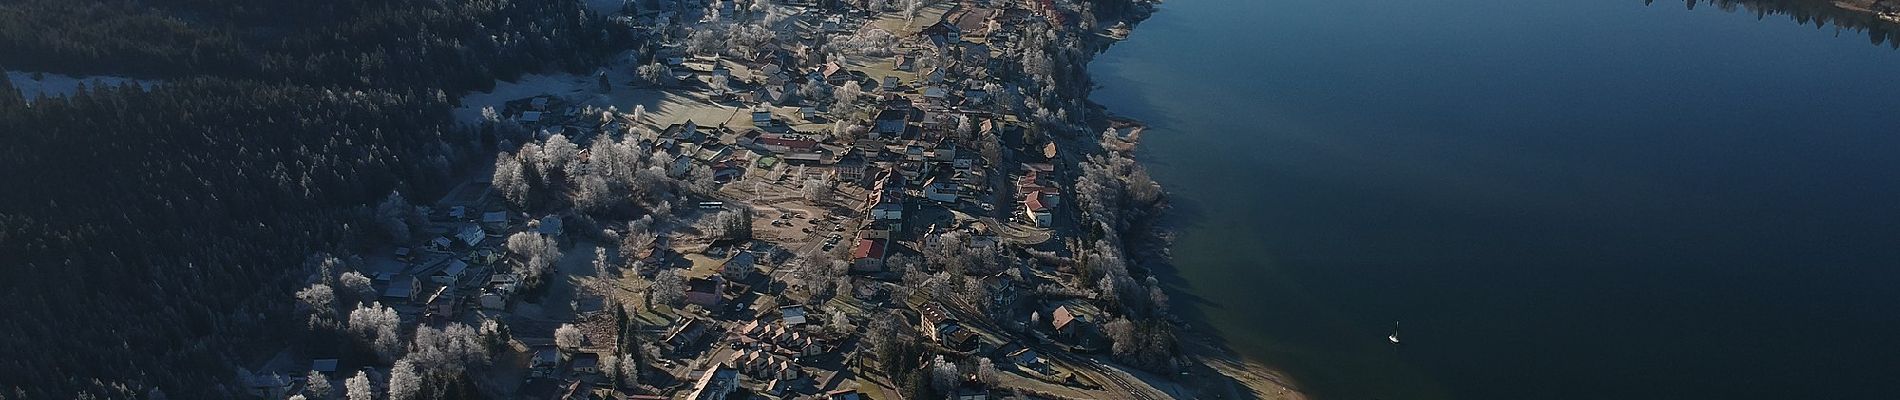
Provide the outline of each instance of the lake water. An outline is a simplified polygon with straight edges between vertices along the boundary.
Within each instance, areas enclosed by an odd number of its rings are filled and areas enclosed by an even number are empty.
[[[1093,63],[1098,103],[1151,124],[1140,155],[1176,199],[1185,223],[1171,280],[1179,308],[1210,323],[1239,353],[1285,369],[1320,399],[1900,398],[1900,107],[1900,51],[1869,44],[1868,35],[1707,7],[1686,10],[1682,2],[1507,0],[1176,0]],[[1394,320],[1403,322],[1403,347],[1385,342]]]

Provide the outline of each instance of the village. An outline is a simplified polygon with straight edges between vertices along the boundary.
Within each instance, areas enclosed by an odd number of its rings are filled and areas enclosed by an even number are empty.
[[[559,84],[467,99],[503,152],[493,169],[479,170],[437,202],[408,209],[407,199],[380,207],[414,240],[339,265],[358,266],[336,283],[348,313],[331,324],[356,335],[358,352],[287,351],[244,377],[254,394],[268,398],[333,396],[362,387],[393,399],[415,395],[414,382],[463,373],[468,378],[447,397],[686,399],[799,398],[856,399],[1164,398],[1186,396],[1166,377],[1117,364],[1107,355],[1116,340],[1132,341],[1105,328],[1120,313],[1103,311],[1076,253],[1090,251],[1075,189],[1081,156],[1063,147],[1100,140],[1108,151],[1128,151],[1141,127],[1119,121],[1101,136],[1061,137],[1002,103],[1021,89],[995,72],[1015,68],[1024,28],[1064,15],[1047,2],[993,1],[906,5],[902,11],[875,12],[835,5],[763,3],[748,5],[722,0],[693,11],[647,10],[615,15],[636,29],[695,19],[699,25],[730,24],[725,41],[648,31],[661,46],[630,54],[592,76],[568,76]],[[790,29],[735,47],[748,28]],[[462,366],[432,366],[418,357],[426,352]]]

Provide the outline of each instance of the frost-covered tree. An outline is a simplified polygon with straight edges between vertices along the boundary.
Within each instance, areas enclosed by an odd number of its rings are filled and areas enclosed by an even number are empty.
[[[423,383],[423,379],[410,357],[405,357],[394,364],[390,369],[387,396],[388,400],[413,400],[421,390]]]
[[[777,37],[772,30],[764,26],[755,24],[746,24],[736,26],[727,33],[726,47],[744,57],[750,58],[762,51],[766,51]]]
[[[932,361],[930,368],[930,385],[939,392],[947,394],[956,389],[960,381],[959,371],[957,366],[940,355]]]
[[[664,269],[655,275],[650,289],[650,294],[652,301],[672,307],[679,307],[685,305],[685,284],[675,269]]]
[[[924,5],[923,0],[900,0],[903,8],[903,12],[907,22],[912,22],[916,18],[921,11]]]
[[[372,284],[371,278],[357,271],[348,271],[339,275],[338,283],[355,301],[365,301],[372,300],[376,297]]]
[[[518,208],[528,208],[533,188],[529,182],[525,165],[517,157],[505,152],[498,156],[495,166],[495,171],[491,179],[491,185],[498,192],[511,204]]]
[[[333,389],[327,378],[318,371],[313,370],[308,372],[306,379],[306,385],[303,391],[306,398],[322,400],[331,398]]]
[[[561,324],[554,332],[554,338],[556,345],[566,350],[574,351],[579,349],[584,345],[585,339],[585,335],[581,332],[579,328],[571,324]]]
[[[551,238],[536,232],[523,231],[511,235],[506,242],[506,248],[510,251],[523,257],[525,261],[513,264],[519,269],[512,271],[521,275],[526,286],[533,287],[538,286],[543,278],[551,271],[554,264],[561,258],[562,252],[556,242]]]
[[[377,205],[375,215],[377,223],[391,239],[400,242],[408,240],[411,235],[414,209],[403,196],[400,192],[393,191]]]
[[[489,348],[479,331],[464,324],[452,323],[440,329],[424,326],[417,329],[410,354],[405,359],[413,362],[413,366],[420,372],[436,379],[448,379],[462,374],[468,366],[486,364],[489,359]]]
[[[991,359],[987,358],[979,358],[977,364],[975,373],[977,380],[989,387],[995,387],[999,382],[999,372]]]
[[[821,201],[830,198],[831,188],[823,180],[808,180],[801,189],[801,194],[808,200],[815,202]]]
[[[572,173],[574,164],[578,162],[579,147],[563,134],[557,133],[550,136],[540,147],[540,158],[537,165],[544,174],[548,174],[555,170]]]
[[[614,194],[605,178],[597,174],[588,174],[577,178],[573,201],[575,208],[588,215],[602,215],[612,210],[615,199],[622,198]]]
[[[714,238],[741,240],[752,238],[752,216],[744,210],[729,210],[717,213],[703,221],[702,229]]]
[[[636,74],[643,80],[655,85],[662,85],[666,83],[670,74],[670,68],[656,62],[641,66],[636,69]],[[636,116],[641,113],[636,112]]]
[[[710,54],[717,54],[720,49],[725,45],[725,32],[719,29],[715,26],[702,26],[695,29],[688,37],[686,41],[688,52],[701,55]]]
[[[336,318],[336,296],[331,286],[322,282],[317,282],[297,292],[296,296],[301,303],[311,309],[308,324],[312,329],[334,326]]]
[[[383,306],[379,303],[373,302],[366,305],[359,304],[358,308],[352,311],[349,318],[349,330],[357,339],[369,344],[384,360],[393,360],[400,351],[402,343],[398,331],[400,319],[395,310]]]
[[[621,385],[630,387],[639,385],[639,363],[631,352],[643,351],[640,348],[628,349],[630,353],[620,355],[620,359],[617,364],[620,370],[617,376]]]
[[[358,371],[356,375],[346,380],[345,384],[348,400],[375,400],[374,393],[367,373],[363,371]]]

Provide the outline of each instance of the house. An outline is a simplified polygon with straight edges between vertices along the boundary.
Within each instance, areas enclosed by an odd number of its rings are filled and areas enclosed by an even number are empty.
[[[454,238],[463,246],[472,247],[476,246],[486,237],[486,233],[481,226],[472,224],[465,226],[458,231]]]
[[[793,153],[809,153],[818,147],[820,143],[808,136],[790,133],[782,134],[763,133],[753,139],[754,145],[759,148],[766,151],[780,154]]]
[[[592,374],[600,372],[600,355],[596,353],[587,352],[583,352],[574,355],[570,363],[569,370],[571,373],[582,374]]]
[[[338,367],[338,359],[329,358],[323,359],[313,359],[311,362],[311,371],[319,373],[327,377],[334,377]]]
[[[778,307],[781,319],[786,326],[798,326],[806,323],[806,308],[802,305],[790,305]]]
[[[919,32],[919,34],[926,37],[932,41],[953,44],[959,42],[959,27],[951,23],[951,21],[944,20],[926,27]]]
[[[727,259],[719,268],[719,274],[729,280],[743,280],[750,276],[751,273],[756,270],[757,256],[749,251],[734,251],[733,256]]]
[[[283,398],[291,387],[290,378],[276,372],[266,373],[248,374],[241,376],[246,392],[254,396],[270,398]]]
[[[962,192],[958,184],[951,182],[951,179],[946,179],[938,177],[933,177],[925,182],[923,192],[926,198],[933,201],[948,203],[952,203],[957,201]]]
[[[707,307],[718,306],[723,300],[722,293],[725,287],[725,280],[718,276],[707,278],[698,277],[689,279],[687,283],[688,289],[685,294],[687,302]]]
[[[535,349],[533,355],[530,359],[529,367],[533,371],[533,375],[540,377],[553,376],[560,366],[562,359],[561,352],[552,346],[546,346]]]
[[[419,296],[419,281],[413,276],[406,276],[392,278],[388,286],[384,291],[381,297],[383,301],[393,304],[403,304],[415,302]]]
[[[426,303],[427,314],[432,317],[453,318],[458,304],[460,303],[458,296],[447,286],[440,287],[430,295]]]
[[[884,239],[860,239],[852,252],[852,270],[874,272],[883,270],[886,250]]]
[[[935,302],[927,302],[919,305],[916,309],[920,317],[920,329],[928,338],[948,348],[963,351],[976,351],[978,335],[973,331],[963,326],[941,305]]]
[[[893,60],[893,69],[899,71],[911,71],[914,69],[916,57],[906,54],[898,54]]]
[[[504,211],[496,211],[483,213],[481,224],[484,228],[501,232],[505,232],[509,227],[509,222],[508,213]]]
[[[767,381],[776,379],[781,380],[794,380],[802,377],[802,369],[790,360],[782,356],[756,348],[748,348],[735,351],[730,354],[724,364],[758,380]]]
[[[860,400],[863,398],[857,389],[841,389],[828,392],[824,395],[826,400]]]
[[[817,79],[833,85],[843,85],[851,78],[843,66],[834,61],[828,63],[817,70]]]
[[[504,294],[510,294],[514,293],[521,283],[521,279],[519,275],[511,273],[497,273],[491,275],[487,284],[488,287]]]
[[[671,124],[661,132],[661,138],[667,138],[691,142],[695,142],[705,139],[699,130],[699,126],[693,120],[689,120],[683,123]]]
[[[1032,366],[1037,365],[1040,361],[1039,356],[1033,348],[1014,343],[1005,346],[1002,353],[1007,361],[1020,366]]]
[[[506,296],[498,291],[484,289],[482,293],[477,300],[480,306],[485,309],[492,310],[503,310],[506,306]]]
[[[558,216],[552,215],[548,215],[539,220],[537,232],[551,238],[560,238],[564,232],[562,219]]]
[[[1053,215],[1052,208],[1044,203],[1043,196],[1035,194],[1030,194],[1025,196],[1023,204],[1024,215],[1027,220],[1032,221],[1039,227],[1049,227],[1052,223]]]
[[[678,355],[688,348],[697,344],[704,338],[710,323],[693,317],[689,317],[684,319],[669,330],[666,336],[662,339],[662,343],[666,346],[666,350]]]
[[[1070,305],[1062,305],[1050,312],[1051,317],[1049,319],[1052,329],[1059,337],[1067,339],[1076,339],[1084,335],[1088,322],[1086,316],[1078,314]]]
[[[853,183],[859,182],[863,179],[866,166],[866,161],[864,157],[855,151],[852,151],[839,158],[837,162],[833,164],[832,168],[837,177],[844,182]]]
[[[762,126],[771,125],[773,122],[773,115],[769,109],[761,108],[756,108],[751,111],[751,120],[755,126]]]
[[[468,264],[462,260],[456,259],[451,259],[446,267],[433,273],[430,278],[432,282],[443,285],[454,285],[462,279],[468,268]]]
[[[884,109],[874,116],[872,133],[874,139],[885,137],[898,137],[902,135],[907,127],[909,113],[905,110],[895,109]]]
[[[923,93],[924,98],[934,104],[945,104],[950,92],[945,88],[941,86],[933,86],[926,87]]]
[[[773,396],[782,396],[791,389],[792,381],[783,379],[772,379],[764,385],[764,391]]]

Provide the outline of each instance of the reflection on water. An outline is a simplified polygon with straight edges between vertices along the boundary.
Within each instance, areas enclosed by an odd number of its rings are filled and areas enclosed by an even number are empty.
[[[1288,370],[1321,398],[1866,398],[1900,389],[1886,371],[1900,349],[1878,339],[1900,328],[1889,287],[1900,282],[1900,215],[1892,204],[1900,197],[1900,113],[1890,106],[1900,95],[1900,53],[1889,49],[1894,32],[1805,1],[1774,2],[1760,8],[1718,2],[1691,9],[1675,3],[1445,0],[1414,2],[1311,0],[1208,0],[1174,2],[1095,62],[1096,102],[1150,123],[1141,156],[1187,214],[1170,285],[1188,292],[1176,304],[1220,330],[1232,348]],[[1816,30],[1814,20],[1864,28],[1880,47],[1869,46],[1852,31]],[[1406,327],[1403,347],[1385,339],[1395,319]]]

